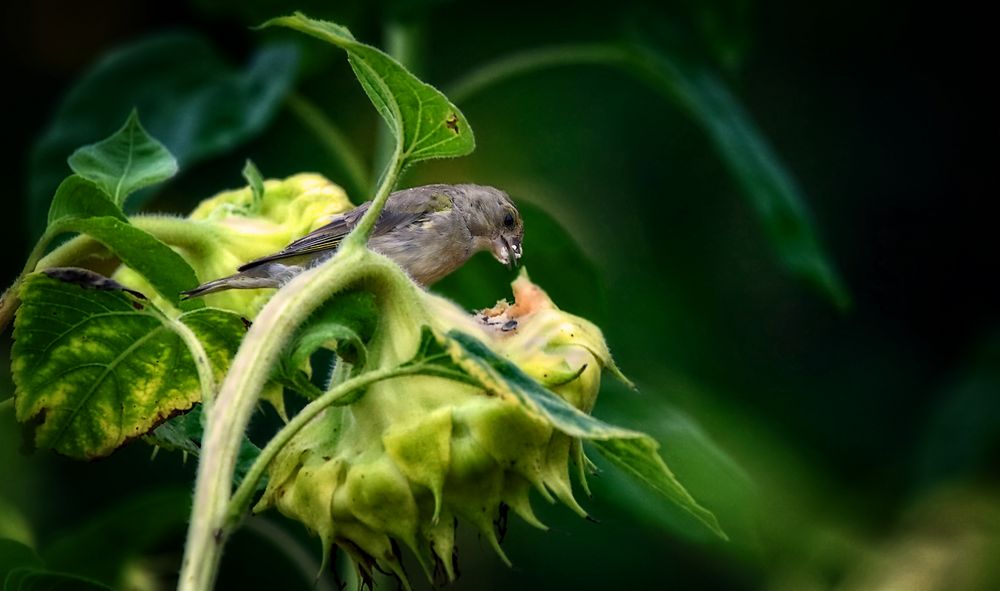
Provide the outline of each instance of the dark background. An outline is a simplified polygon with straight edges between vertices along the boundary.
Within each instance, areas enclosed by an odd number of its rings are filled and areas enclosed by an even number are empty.
[[[361,40],[381,46],[392,23],[419,31],[413,70],[441,89],[481,64],[522,48],[617,39],[636,27],[667,32],[673,48],[719,73],[802,189],[823,243],[853,298],[849,310],[840,310],[781,265],[753,208],[700,127],[684,112],[630,74],[606,67],[569,65],[511,78],[460,104],[476,133],[478,151],[464,159],[417,165],[403,183],[474,181],[506,188],[526,211],[525,265],[563,308],[601,325],[622,369],[640,385],[640,396],[611,387],[597,407],[598,416],[632,417],[657,436],[677,473],[720,518],[733,542],[715,542],[603,475],[588,506],[603,523],[582,522],[561,507],[544,508],[543,519],[555,527],[545,534],[514,523],[506,546],[516,568],[508,571],[471,533],[465,536],[459,587],[594,588],[632,584],[660,588],[873,588],[881,581],[916,575],[919,589],[990,588],[985,548],[997,548],[1000,508],[995,496],[1000,464],[1000,316],[995,218],[987,213],[996,153],[995,96],[985,92],[995,74],[990,19],[959,3],[919,9],[906,3],[690,2],[555,8],[535,2],[401,2],[393,4],[164,3],[46,1],[4,6],[5,102],[3,177],[6,185],[3,275],[5,285],[18,274],[32,242],[26,203],[29,152],[78,76],[107,51],[157,33],[181,28],[204,36],[233,66],[242,66],[256,46],[277,36],[247,27],[296,9],[346,24]],[[149,448],[137,444],[107,460],[81,465],[43,453],[20,455],[18,430],[7,413],[0,416],[0,518],[25,521],[40,546],[138,492],[169,484],[189,489],[194,466],[170,455],[148,463]],[[239,185],[242,161],[251,156],[268,178],[314,169],[337,181],[341,172],[286,110],[279,109],[267,128],[234,148],[188,167],[145,208],[183,213],[204,196]],[[303,58],[296,89],[319,105],[371,162],[377,119],[337,50],[295,37]],[[281,582],[298,576],[283,555],[241,533],[225,560],[223,584]],[[469,307],[482,307],[505,295],[510,275],[483,255],[437,288]],[[180,539],[175,531],[149,547],[143,568],[165,579]],[[316,551],[298,526],[278,519],[276,523]],[[11,388],[5,373],[0,398]]]

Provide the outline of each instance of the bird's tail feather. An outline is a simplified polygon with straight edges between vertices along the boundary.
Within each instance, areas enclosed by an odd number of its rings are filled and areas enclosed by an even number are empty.
[[[181,292],[181,299],[184,300],[203,296],[212,293],[238,287],[233,281],[236,276],[234,275],[210,281],[200,285],[193,289]]]
[[[188,299],[198,297],[217,292],[232,289],[249,289],[272,288],[280,287],[283,281],[289,279],[289,274],[272,274],[270,267],[260,267],[248,272],[239,272],[229,276],[207,282],[193,289],[181,293],[182,299]]]

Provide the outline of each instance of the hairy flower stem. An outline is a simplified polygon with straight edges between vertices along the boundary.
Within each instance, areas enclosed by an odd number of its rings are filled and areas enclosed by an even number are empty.
[[[365,248],[366,242],[398,177],[402,165],[401,143],[397,143],[396,151],[389,167],[384,174],[371,207],[331,259],[317,267],[302,273],[277,292],[259,314],[245,337],[215,400],[206,406],[206,422],[196,482],[192,513],[178,587],[181,591],[200,591],[213,588],[223,547],[233,524],[227,519],[236,460],[241,438],[247,427],[253,410],[279,356],[300,325],[330,296],[364,280],[373,280],[382,287],[382,303],[409,302],[413,306],[420,306],[411,294],[393,292],[397,286],[413,286],[393,262]]]

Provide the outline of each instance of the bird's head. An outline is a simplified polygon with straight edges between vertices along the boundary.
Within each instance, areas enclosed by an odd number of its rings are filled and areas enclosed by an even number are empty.
[[[522,255],[522,246],[524,227],[522,219],[516,206],[505,192],[492,187],[477,185],[461,185],[466,197],[465,216],[470,230],[480,249],[489,250],[499,262],[512,268],[518,263]]]

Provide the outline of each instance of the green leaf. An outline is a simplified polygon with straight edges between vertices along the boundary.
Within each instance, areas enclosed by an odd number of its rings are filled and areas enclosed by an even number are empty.
[[[760,500],[758,488],[747,474],[712,438],[695,420],[679,408],[666,402],[653,391],[639,396],[612,382],[602,390],[600,405],[602,416],[619,424],[627,424],[640,429],[665,444],[660,451],[661,456],[684,486],[701,504],[713,512],[726,532],[736,543],[745,544],[756,537],[760,516]],[[595,496],[634,516],[637,522],[662,528],[694,540],[705,541],[708,535],[704,528],[687,514],[664,507],[659,495],[624,473],[614,470],[605,470],[592,482]],[[661,379],[657,383],[659,387],[674,394],[682,386],[675,382],[665,382]]]
[[[253,197],[253,204],[251,211],[255,213],[258,211],[263,201],[265,189],[263,179],[259,170],[251,160],[247,159],[242,172],[243,176],[251,189]]]
[[[133,110],[123,126],[108,138],[94,144],[77,149],[68,159],[69,166],[77,174],[97,184],[117,206],[122,207],[126,198],[137,190],[161,182],[174,176],[178,170],[177,160],[163,145],[148,134],[139,121],[137,111]]]
[[[0,496],[0,540],[8,540],[29,545],[33,545],[34,537],[33,529],[22,509],[16,506],[9,497]],[[12,393],[11,396],[0,402],[0,415],[5,415],[14,411]],[[12,472],[16,469],[13,464],[0,458],[0,470]],[[9,376],[5,372],[0,377],[1,383],[10,384]],[[4,576],[0,574],[0,581]]]
[[[207,308],[183,314],[176,320],[167,319],[146,301],[108,285],[69,283],[40,273],[26,277],[21,292],[23,302],[15,320],[12,372],[16,388],[15,409],[18,420],[33,426],[35,444],[75,458],[104,457],[133,438],[140,437],[173,414],[187,410],[201,398],[201,386],[191,354],[178,334],[175,323],[184,323],[199,338],[218,377],[222,375],[246,330],[241,318],[227,311]]]
[[[71,574],[55,572],[44,569],[27,567],[21,567],[11,571],[4,582],[4,591],[111,591],[111,587],[98,582]]]
[[[641,433],[607,424],[579,410],[534,380],[513,363],[499,356],[478,339],[456,330],[448,331],[446,338],[439,338],[439,342],[448,352],[455,362],[485,387],[495,393],[511,397],[532,411],[548,420],[558,429],[571,436],[590,439],[625,438],[642,437]]]
[[[297,71],[298,53],[292,47],[271,45],[258,50],[244,69],[237,69],[225,61],[205,38],[188,33],[169,33],[146,38],[110,53],[82,75],[61,103],[46,130],[32,150],[29,165],[29,219],[32,232],[38,236],[44,227],[45,214],[54,191],[66,174],[66,159],[77,147],[97,141],[113,132],[134,108],[141,112],[144,127],[170,150],[184,170],[195,163],[224,153],[254,137],[269,124],[290,89]],[[128,200],[132,208],[149,196],[150,191],[144,191]]]
[[[658,493],[666,499],[687,511],[723,539],[728,539],[713,513],[700,505],[679,481],[657,452],[659,444],[649,436],[644,435],[640,437],[599,440],[591,441],[601,453],[605,457],[621,470]]]
[[[686,111],[707,133],[719,154],[742,187],[765,227],[773,245],[784,264],[791,270],[816,286],[839,308],[850,306],[850,296],[818,238],[816,228],[797,183],[740,103],[714,71],[674,55],[669,55],[645,44],[634,47],[634,61],[637,72]]]
[[[371,339],[377,325],[377,310],[373,294],[365,291],[353,291],[337,295],[322,305],[298,331],[285,351],[276,370],[275,378],[284,385],[310,398],[315,398],[323,392],[312,383],[304,368],[312,355],[322,348],[332,349],[343,361],[362,367],[367,357],[366,343]]]
[[[204,307],[204,302],[198,299],[180,300],[181,292],[197,286],[199,282],[194,271],[186,261],[176,252],[149,233],[118,218],[105,216],[88,218],[64,217],[57,220],[46,232],[54,235],[64,232],[76,232],[90,236],[105,246],[125,264],[143,276],[164,299],[183,310],[190,310]]]
[[[348,29],[331,22],[311,19],[300,13],[267,21],[263,26],[285,26],[316,37],[344,49],[348,54],[350,64],[367,95],[396,138],[404,166],[426,159],[463,156],[474,151],[475,142],[472,130],[464,116],[440,91],[416,78],[394,59],[378,49],[356,41]]]
[[[9,539],[0,539],[0,585],[4,581],[8,573],[14,569],[28,567],[42,567],[42,562],[33,549],[23,543]]]
[[[293,339],[289,356],[292,365],[297,366],[302,365],[315,352],[320,348],[326,346],[337,352],[340,357],[353,364],[364,365],[366,357],[365,343],[369,341],[373,335],[377,324],[377,311],[374,295],[366,291],[356,291],[342,294],[330,300],[316,311]]]
[[[110,217],[126,223],[128,222],[120,208],[103,193],[94,182],[74,174],[66,178],[59,186],[53,198],[48,215],[48,222],[50,226],[66,218]]]
[[[590,440],[615,465],[693,516],[719,536],[727,539],[715,516],[697,502],[677,479],[657,452],[658,444],[646,434],[610,425],[577,409],[554,393],[539,384],[513,363],[499,356],[480,341],[460,331],[452,330],[446,336],[438,335],[438,342],[448,353],[453,361],[484,387],[498,395],[511,397],[532,411],[547,419],[554,427],[571,436]]]
[[[89,235],[105,246],[125,264],[144,276],[157,291],[168,301],[182,309],[196,309],[204,306],[204,302],[193,300],[180,300],[180,293],[199,284],[195,273],[188,263],[177,253],[149,233],[131,225],[121,211],[95,183],[78,175],[71,175],[58,187],[49,212],[49,224],[43,241],[47,241],[64,232],[77,232]]]
[[[203,422],[203,408],[202,404],[196,404],[190,412],[171,418],[156,428],[144,438],[147,443],[171,451],[181,451],[197,458],[200,454],[204,431]],[[245,434],[241,441],[234,473],[233,486],[237,487],[260,453],[260,448],[253,444]],[[261,490],[266,484],[266,478],[259,483]]]

